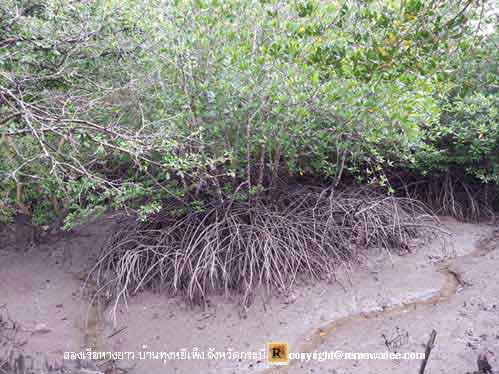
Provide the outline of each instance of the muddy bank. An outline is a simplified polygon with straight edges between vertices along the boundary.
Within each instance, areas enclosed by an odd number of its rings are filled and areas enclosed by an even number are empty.
[[[499,289],[496,271],[499,260],[499,230],[495,230],[488,236],[478,241],[471,253],[447,260],[437,266],[437,271],[445,276],[445,281],[437,294],[415,300],[406,300],[399,304],[368,312],[363,312],[334,320],[312,332],[303,344],[297,350],[301,352],[325,351],[362,352],[381,352],[385,350],[403,352],[424,352],[425,343],[430,333],[434,328],[438,333],[438,343],[432,353],[427,372],[450,372],[473,373],[477,368],[476,362],[478,354],[486,349],[495,352],[499,352]],[[288,367],[282,369],[272,368],[265,373],[341,373],[418,372],[420,361],[332,361],[302,363],[295,361]],[[490,360],[494,368],[498,363],[494,357]]]
[[[110,305],[103,314],[90,307],[83,288],[82,273],[93,261],[100,241],[107,237],[112,220],[106,224],[98,223],[78,236],[65,238],[25,252],[6,250],[0,251],[0,301],[23,329],[18,336],[26,341],[22,348],[27,352],[45,352],[53,361],[61,360],[64,351],[78,351],[88,347],[118,351],[177,351],[183,348],[207,351],[212,348],[218,351],[259,351],[267,341],[288,341],[292,351],[349,349],[353,351],[378,352],[386,350],[384,336],[391,336],[397,331],[407,332],[408,340],[400,349],[421,352],[432,327],[438,330],[437,345],[430,361],[428,372],[438,372],[448,367],[456,368],[452,372],[475,371],[476,352],[487,344],[496,347],[494,333],[499,331],[499,304],[499,277],[496,273],[499,262],[493,249],[499,243],[493,236],[494,226],[458,223],[451,219],[444,219],[443,224],[452,234],[450,240],[437,239],[430,242],[413,243],[418,248],[414,254],[390,257],[385,252],[373,250],[368,262],[360,267],[342,271],[337,283],[302,284],[286,295],[276,296],[260,295],[244,316],[235,302],[217,296],[211,297],[205,310],[186,305],[182,299],[144,292],[128,300],[128,304]],[[176,361],[165,364],[159,361],[136,360],[122,363],[129,373],[253,373],[266,371],[266,363],[255,361]],[[293,363],[286,372],[340,373],[399,372],[408,368],[413,373],[420,362],[340,362]],[[44,333],[33,333],[41,324],[47,328]],[[487,252],[475,252],[487,241]]]
[[[84,281],[87,268],[96,260],[100,246],[117,224],[117,217],[110,215],[104,218],[68,233],[42,236],[25,222],[17,222],[10,227],[3,228],[0,245],[0,315],[6,324],[3,338],[0,342],[0,361],[9,355],[19,357],[18,367],[35,367],[56,373],[61,372],[63,352],[78,350],[92,343],[95,347],[101,336],[94,338],[92,332],[104,317],[95,315],[98,310],[89,303],[89,288]],[[69,362],[64,364],[66,371],[80,367],[95,368],[95,365],[84,365]],[[15,337],[16,344],[7,344]],[[22,369],[18,373],[25,373]]]

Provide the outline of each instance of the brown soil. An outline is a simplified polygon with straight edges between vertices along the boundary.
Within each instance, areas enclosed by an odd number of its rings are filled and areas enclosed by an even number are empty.
[[[478,352],[486,347],[499,353],[499,257],[493,250],[499,245],[493,226],[485,224],[464,224],[445,217],[442,224],[453,234],[449,240],[420,241],[414,254],[403,256],[388,256],[385,252],[373,250],[367,263],[355,269],[346,269],[335,283],[301,284],[287,294],[273,297],[261,294],[243,316],[239,307],[232,300],[216,296],[210,298],[206,311],[186,305],[182,299],[144,292],[129,299],[127,304],[108,307],[104,313],[98,302],[90,304],[88,296],[93,293],[92,284],[82,281],[82,274],[94,261],[101,243],[109,234],[115,221],[111,218],[83,227],[74,234],[32,248],[25,252],[8,248],[0,251],[0,305],[21,326],[16,337],[25,343],[21,349],[28,353],[43,352],[52,360],[61,361],[63,351],[78,351],[90,346],[94,349],[121,351],[176,351],[196,347],[203,352],[213,348],[217,351],[260,351],[268,341],[287,341],[294,352],[342,350],[365,352],[379,352],[387,350],[382,335],[389,336],[396,331],[407,332],[408,340],[399,350],[421,352],[431,330],[437,329],[437,343],[428,364],[427,373],[448,372],[464,373],[475,371]],[[255,373],[267,371],[266,363],[255,361],[171,361],[166,364],[160,361],[138,360],[119,364],[130,373]],[[420,363],[415,361],[315,361],[307,363],[295,362],[281,370],[291,373],[382,373],[417,372]],[[45,333],[35,332],[44,325]]]

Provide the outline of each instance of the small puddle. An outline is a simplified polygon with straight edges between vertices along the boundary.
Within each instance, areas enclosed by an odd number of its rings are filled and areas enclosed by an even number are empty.
[[[94,351],[105,351],[105,347],[103,342],[104,328],[104,313],[101,307],[98,302],[93,301],[87,308],[87,313],[83,317],[83,344],[85,348],[90,348]]]
[[[83,298],[88,301],[88,304],[82,313],[75,322],[76,327],[80,331],[83,339],[77,343],[85,349],[90,348],[94,351],[105,351],[106,347],[104,343],[105,321],[105,306],[101,300],[98,293],[97,288],[90,280],[84,279],[80,276],[76,275],[79,280],[84,280],[85,282],[83,290]]]
[[[462,285],[455,276],[453,272],[448,271],[447,266],[437,270],[444,275],[444,284],[438,292],[426,298],[405,302],[398,305],[386,307],[381,310],[362,312],[358,314],[337,319],[315,330],[311,337],[303,344],[299,352],[312,352],[325,342],[328,336],[339,329],[344,328],[354,323],[371,319],[391,317],[400,315],[414,309],[422,305],[435,305],[443,302],[451,298]]]

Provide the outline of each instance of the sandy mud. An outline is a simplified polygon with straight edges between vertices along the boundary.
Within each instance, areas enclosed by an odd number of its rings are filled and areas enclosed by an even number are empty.
[[[444,217],[441,226],[450,233],[450,237],[414,242],[415,253],[399,256],[372,249],[366,264],[340,272],[337,283],[300,284],[285,295],[258,295],[246,313],[242,313],[236,298],[210,297],[206,309],[188,306],[181,298],[143,292],[117,305],[101,300],[90,302],[94,284],[85,281],[84,275],[113,226],[113,219],[89,225],[72,235],[47,242],[24,251],[17,248],[3,248],[0,252],[0,313],[7,314],[17,323],[16,340],[22,343],[19,348],[28,353],[43,352],[50,360],[62,361],[63,352],[82,350],[89,347],[95,350],[144,352],[149,351],[162,352],[197,349],[201,350],[259,352],[270,341],[287,341],[291,352],[325,351],[382,352],[389,350],[404,352],[422,352],[432,328],[437,331],[436,344],[428,362],[427,373],[465,373],[477,370],[476,357],[485,347],[499,354],[499,248],[499,238],[493,225],[460,223]],[[119,361],[118,367],[130,373],[162,374],[167,373],[384,373],[417,372],[421,361],[350,360],[291,362],[289,366],[278,369],[268,367],[264,360],[183,360],[163,362],[159,360]],[[493,366],[499,369],[499,363],[492,361]]]

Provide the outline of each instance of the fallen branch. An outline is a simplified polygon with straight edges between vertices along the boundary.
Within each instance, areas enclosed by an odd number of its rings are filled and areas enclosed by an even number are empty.
[[[421,364],[420,371],[419,369],[419,374],[424,374],[425,369],[432,349],[433,349],[437,333],[436,330],[432,330],[430,337],[426,345],[425,354],[425,356]]]

